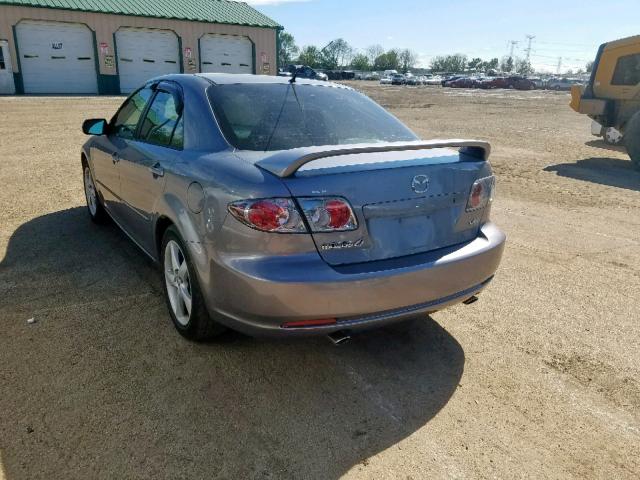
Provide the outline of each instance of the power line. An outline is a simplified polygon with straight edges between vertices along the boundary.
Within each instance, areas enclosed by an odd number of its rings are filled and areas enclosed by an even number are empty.
[[[554,42],[544,41],[538,40],[537,43],[551,45],[569,46],[584,47],[588,47],[595,48],[599,46],[599,44],[586,44],[572,43]]]

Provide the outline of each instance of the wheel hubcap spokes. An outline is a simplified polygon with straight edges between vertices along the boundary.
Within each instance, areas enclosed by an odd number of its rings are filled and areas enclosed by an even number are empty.
[[[92,178],[90,171],[88,167],[86,167],[84,173],[85,192],[87,204],[91,214],[95,215],[97,211],[97,199],[95,187]]]
[[[188,324],[192,308],[192,294],[189,274],[185,256],[180,247],[175,241],[171,240],[167,244],[165,248],[164,259],[164,268],[167,291],[172,310],[177,321],[182,325]]]

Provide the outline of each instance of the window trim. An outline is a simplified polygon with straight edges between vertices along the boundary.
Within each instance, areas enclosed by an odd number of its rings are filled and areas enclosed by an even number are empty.
[[[136,128],[133,140],[146,144],[164,148],[168,148],[177,151],[184,151],[184,139],[182,147],[176,147],[171,145],[177,126],[182,119],[184,128],[184,123],[183,119],[184,113],[184,99],[181,86],[175,82],[164,80],[151,84],[151,89],[155,91],[147,103],[139,120]],[[168,93],[178,100],[181,108],[181,111],[176,122],[176,126],[172,132],[171,139],[169,145],[164,145],[152,142],[140,137],[142,126],[150,108],[155,100],[159,92]]]

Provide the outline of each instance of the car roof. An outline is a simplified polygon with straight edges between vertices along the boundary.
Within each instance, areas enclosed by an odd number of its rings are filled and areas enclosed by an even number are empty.
[[[273,76],[246,74],[207,73],[200,73],[195,75],[210,81],[210,82],[218,85],[237,84],[286,84],[290,82],[291,77]],[[295,83],[300,84],[317,85],[338,87],[345,88],[351,88],[346,86],[328,82],[297,77]]]
[[[154,82],[163,80],[172,81],[185,85],[188,84],[196,85],[204,80],[216,85],[245,84],[288,84],[291,79],[289,76],[273,76],[246,74],[206,73],[199,73],[195,74],[170,74],[159,76],[149,80],[149,82]],[[338,88],[353,90],[351,87],[344,85],[331,82],[296,77],[295,85],[313,85]]]

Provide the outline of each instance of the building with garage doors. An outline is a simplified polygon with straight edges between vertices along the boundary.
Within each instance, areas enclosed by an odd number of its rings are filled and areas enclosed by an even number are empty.
[[[277,47],[280,25],[245,3],[221,0],[0,0],[0,93],[107,94],[129,93],[153,76],[170,73],[220,72],[276,75],[277,69]]]

